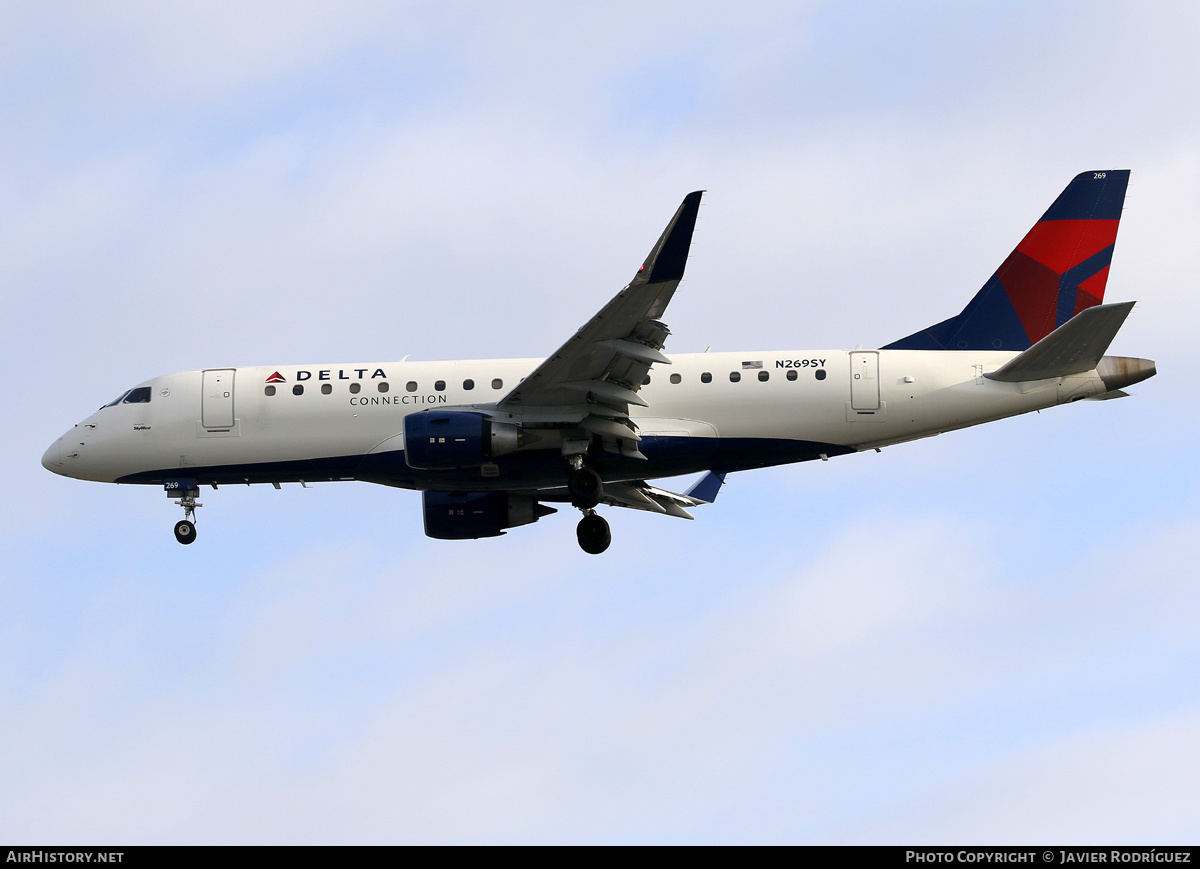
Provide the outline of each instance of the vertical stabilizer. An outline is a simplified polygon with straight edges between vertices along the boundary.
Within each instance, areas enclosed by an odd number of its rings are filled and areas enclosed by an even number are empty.
[[[1129,177],[1129,170],[1087,171],[1076,176],[959,315],[887,345],[883,349],[950,350],[1026,350],[1080,312],[1102,302]]]

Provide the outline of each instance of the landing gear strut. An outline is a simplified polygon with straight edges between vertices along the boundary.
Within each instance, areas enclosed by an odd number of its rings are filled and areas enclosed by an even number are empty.
[[[164,487],[169,497],[179,496],[174,503],[185,510],[185,518],[174,525],[174,534],[176,539],[180,544],[189,545],[196,539],[196,530],[194,522],[196,518],[195,509],[203,505],[195,500],[200,493],[195,479],[169,479],[164,481]]]
[[[609,546],[611,542],[611,535],[609,526],[605,519],[590,509],[586,509],[577,527],[577,538],[580,546],[586,553],[596,555],[603,553]]]

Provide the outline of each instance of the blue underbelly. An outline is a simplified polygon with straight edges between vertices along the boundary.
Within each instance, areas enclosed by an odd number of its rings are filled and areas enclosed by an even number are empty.
[[[282,461],[147,470],[120,478],[115,482],[134,484],[161,484],[165,477],[194,476],[201,485],[357,480],[420,490],[475,491],[551,488],[566,485],[567,464],[556,450],[532,450],[495,458],[486,478],[479,467],[442,470],[424,470],[408,467],[403,451]],[[731,472],[810,460],[853,452],[852,448],[820,442],[766,438],[707,438],[647,435],[638,445],[645,461],[594,450],[588,453],[588,463],[607,480],[655,479],[705,471]]]

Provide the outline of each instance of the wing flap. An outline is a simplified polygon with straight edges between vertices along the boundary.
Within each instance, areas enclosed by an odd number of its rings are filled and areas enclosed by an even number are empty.
[[[593,380],[584,381],[574,381],[562,383],[561,388],[574,392],[590,395],[595,400],[608,400],[618,409],[627,410],[628,405],[632,404],[643,407],[649,407],[648,403],[637,394],[634,390],[607,380]]]
[[[654,348],[646,344],[625,340],[615,340],[596,342],[600,345],[611,348],[621,355],[650,365],[657,364],[671,364],[670,359]]]
[[[640,436],[625,423],[617,420],[595,415],[589,415],[581,421],[580,426],[586,430],[599,435],[631,440],[636,442],[641,440]]]

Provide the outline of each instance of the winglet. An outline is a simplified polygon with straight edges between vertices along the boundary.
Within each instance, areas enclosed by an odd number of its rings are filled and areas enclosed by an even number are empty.
[[[632,283],[656,283],[682,279],[686,264],[703,191],[695,191],[687,195],[648,256]]]
[[[685,494],[689,497],[705,503],[714,503],[727,474],[710,471],[690,488]]]
[[[1133,307],[1135,302],[1122,303],[1089,307],[995,371],[984,375],[989,379],[1002,382],[1022,382],[1067,376],[1096,369],[1112,341]]]

